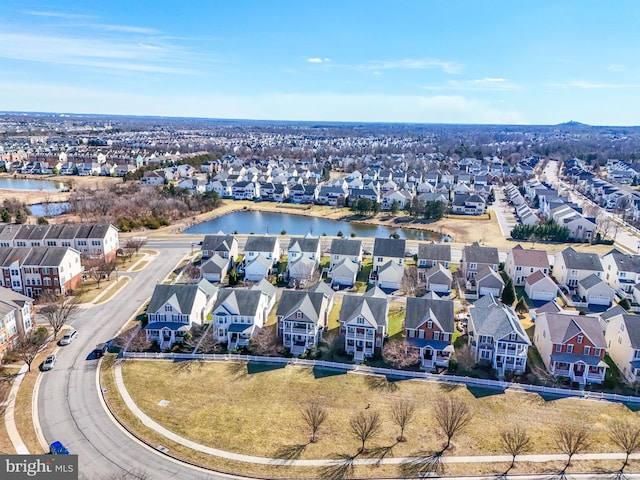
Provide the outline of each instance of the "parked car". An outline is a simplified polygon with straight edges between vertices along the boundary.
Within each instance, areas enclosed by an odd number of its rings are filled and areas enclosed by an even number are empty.
[[[69,344],[78,337],[78,332],[75,330],[71,330],[67,332],[66,332],[64,336],[60,339],[59,344],[59,345],[64,346]]]
[[[53,369],[55,364],[56,359],[56,355],[49,355],[45,360],[42,365],[42,367],[41,367],[43,371],[48,371]]]
[[[93,351],[93,356],[96,358],[102,357],[107,351],[108,349],[108,344],[106,343],[101,343],[97,345],[96,346]]]
[[[65,446],[59,441],[54,442],[50,444],[50,449],[49,453],[55,455],[67,455],[70,453],[69,452]]]

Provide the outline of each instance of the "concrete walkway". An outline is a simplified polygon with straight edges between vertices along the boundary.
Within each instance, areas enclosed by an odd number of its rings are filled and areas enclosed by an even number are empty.
[[[15,405],[16,399],[20,385],[28,368],[28,367],[25,363],[19,371],[14,381],[8,396],[6,409],[4,418],[5,420],[5,427],[10,440],[17,454],[28,454],[30,453],[23,441],[17,429],[15,421]]]
[[[139,419],[142,424],[175,443],[202,453],[236,461],[255,464],[306,467],[330,466],[343,464],[345,460],[321,459],[297,460],[280,459],[254,456],[230,452],[202,445],[175,434],[153,420],[142,411],[138,407],[129,394],[123,380],[120,359],[114,365],[116,386],[128,409]],[[462,456],[446,456],[442,457],[444,463],[454,464],[467,463],[490,463],[511,462],[512,458],[508,455]],[[407,463],[417,459],[404,457],[397,457],[393,458],[356,458],[352,463],[356,465],[372,465],[383,464],[394,465]],[[563,454],[540,454],[536,455],[522,455],[517,457],[517,462],[524,462],[541,463],[553,461],[567,461],[567,456]],[[626,456],[622,453],[591,453],[574,455],[573,460],[618,460],[623,461]],[[630,459],[640,459],[640,454],[631,454]]]

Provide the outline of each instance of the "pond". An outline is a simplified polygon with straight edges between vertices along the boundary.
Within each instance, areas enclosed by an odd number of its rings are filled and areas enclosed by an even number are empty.
[[[66,190],[66,186],[62,182],[56,181],[10,178],[0,178],[0,189],[22,190],[31,191],[49,191],[53,192]]]
[[[416,240],[428,240],[441,241],[440,234],[435,231],[383,226],[334,220],[321,218],[283,213],[252,211],[239,211],[230,213],[214,219],[193,226],[183,232],[187,234],[214,234],[219,232],[245,234],[261,234],[266,233],[278,235],[283,231],[288,235],[305,235],[309,233],[317,236],[321,235],[336,236],[340,231],[346,238],[352,234],[358,237],[375,237],[386,238],[395,233],[401,238]],[[444,235],[443,241],[451,241],[448,237]]]
[[[51,202],[47,204],[34,204],[29,206],[31,211],[32,215],[40,217],[41,216],[47,217],[60,215],[68,211],[69,207],[70,206],[68,202]]]

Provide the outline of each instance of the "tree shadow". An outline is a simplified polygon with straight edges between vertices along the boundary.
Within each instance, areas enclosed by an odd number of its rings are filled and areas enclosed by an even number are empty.
[[[389,379],[388,377],[375,375],[367,375],[365,381],[366,385],[372,390],[376,390],[388,393],[394,392],[398,390],[398,387],[395,381]]]
[[[396,441],[393,445],[378,447],[368,450],[368,457],[377,459],[376,466],[379,466],[382,462],[387,456],[393,456],[393,448],[400,442]]]
[[[286,463],[298,459],[306,449],[309,443],[302,444],[286,445],[275,452],[274,457],[279,460],[284,460]]]
[[[228,373],[235,379],[245,378],[248,374],[247,369],[247,362],[226,362],[225,367]]]
[[[421,477],[428,476],[432,477],[437,476],[442,476],[445,471],[443,460],[445,451],[445,449],[438,451],[420,451],[411,459],[402,464],[401,465],[401,472],[404,477]]]
[[[458,384],[446,382],[439,382],[438,384],[438,388],[446,392],[452,392],[461,387],[460,386],[459,384]]]
[[[320,477],[324,479],[340,480],[353,475],[355,460],[359,454],[354,455],[344,454],[337,454],[338,459],[333,464],[323,467],[320,472]]]

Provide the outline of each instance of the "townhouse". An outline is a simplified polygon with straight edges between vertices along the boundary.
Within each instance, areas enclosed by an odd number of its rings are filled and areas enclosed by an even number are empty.
[[[0,360],[4,356],[5,352],[13,346],[20,336],[30,332],[34,324],[34,319],[33,300],[28,297],[4,287],[0,287]]]
[[[9,249],[0,249],[0,285],[27,296],[34,298],[43,294],[66,294],[77,287],[82,281],[82,274],[83,268],[81,264],[80,252],[72,248],[64,247],[36,247],[26,248],[18,247]]]

